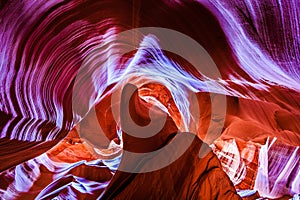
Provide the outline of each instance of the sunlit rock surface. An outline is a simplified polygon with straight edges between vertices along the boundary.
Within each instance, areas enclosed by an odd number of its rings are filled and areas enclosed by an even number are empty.
[[[133,199],[145,197],[155,199],[240,199],[237,194],[246,199],[264,197],[271,198],[290,197],[300,195],[300,54],[299,1],[205,1],[63,1],[51,0],[46,2],[6,0],[0,2],[0,146],[0,199],[49,199],[57,197],[63,199]],[[163,42],[153,34],[147,34],[140,38],[133,35],[132,39],[138,46],[124,55],[122,49],[131,49],[130,42],[118,40],[118,33],[138,27],[161,27],[178,31],[192,38],[206,50],[217,67],[221,76],[215,76],[213,67],[203,61],[202,71],[197,71],[187,59],[163,50]],[[132,125],[131,119],[140,126],[155,125],[166,119],[162,128],[153,137],[143,138],[144,132]],[[124,96],[123,86],[130,82],[137,86],[132,97]],[[171,41],[185,52],[189,49],[178,41]],[[131,99],[124,108],[121,97]],[[190,53],[189,59],[200,59],[196,53]],[[150,153],[144,157],[134,153]],[[167,160],[168,165],[159,168]],[[128,106],[130,115],[126,111]]]

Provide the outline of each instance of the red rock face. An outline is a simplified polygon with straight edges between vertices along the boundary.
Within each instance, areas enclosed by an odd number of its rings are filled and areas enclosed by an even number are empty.
[[[128,118],[125,112],[121,112],[121,123],[123,128],[129,130],[123,133],[123,145],[124,153],[118,170],[111,181],[106,190],[101,197],[105,199],[129,199],[136,198],[140,199],[147,198],[156,199],[160,198],[165,199],[197,199],[201,198],[210,199],[222,198],[235,199],[240,199],[236,192],[234,187],[228,177],[224,172],[217,157],[211,151],[203,158],[199,158],[200,148],[203,146],[208,149],[210,148],[197,137],[190,133],[183,133],[179,132],[173,120],[169,116],[161,131],[154,136],[147,138],[139,138],[132,136],[130,131],[135,131],[133,127],[129,127]],[[134,121],[135,118],[137,124],[149,121],[149,105],[138,97],[137,88],[131,84],[124,87],[123,100],[130,98],[129,103],[134,106],[128,106],[131,108],[129,113]],[[172,160],[173,155],[177,153],[188,141],[192,142],[179,158]],[[161,111],[158,109],[152,123],[163,117]],[[162,168],[157,167],[167,159],[168,165]],[[154,166],[155,170],[148,171],[147,166]],[[142,157],[132,153],[146,153]],[[121,171],[123,169],[130,169],[133,173]],[[130,96],[130,90],[135,91],[131,97]],[[126,108],[126,104],[121,107]],[[220,181],[223,184],[219,185]]]
[[[7,0],[0,2],[0,151],[0,199],[151,199],[224,199],[289,198],[300,194],[300,101],[299,11],[299,2],[291,1],[282,3],[269,0],[257,2],[204,0],[196,1],[89,1],[62,1],[52,0],[45,2]]]

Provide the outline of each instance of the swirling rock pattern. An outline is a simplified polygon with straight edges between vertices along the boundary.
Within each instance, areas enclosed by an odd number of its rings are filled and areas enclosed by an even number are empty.
[[[130,198],[153,194],[153,198],[168,197],[175,199],[205,197],[209,198],[224,197],[237,198],[235,187],[242,196],[244,190],[255,190],[263,197],[278,198],[287,195],[292,196],[300,193],[299,163],[300,129],[300,55],[300,2],[296,0],[285,2],[277,0],[251,1],[209,1],[205,0],[191,1],[116,1],[35,1],[23,0],[17,1],[8,0],[0,2],[0,70],[0,195],[1,199],[48,198]],[[126,136],[120,121],[120,113],[114,114],[114,107],[120,107],[120,100],[112,100],[116,91],[128,80],[134,80],[140,93],[135,97],[143,104],[154,104],[167,114],[168,120],[163,131],[151,140],[137,140]],[[212,77],[210,65],[198,73],[186,59],[163,50],[159,40],[153,35],[145,35],[138,43],[138,47],[124,55],[120,49],[129,48],[130,44],[119,41],[116,36],[123,31],[140,27],[161,27],[178,31],[190,37],[206,49],[220,72],[220,77]],[[197,136],[183,155],[170,165],[157,171],[137,175],[116,169],[131,159],[122,150],[142,152],[161,148],[176,139],[173,132],[193,132]],[[140,103],[130,103],[130,109],[138,119],[147,121],[147,113],[140,112]],[[218,105],[220,95],[226,95],[226,117],[220,118]],[[214,151],[201,158],[196,155],[205,144],[202,140],[210,145]],[[141,160],[141,168],[154,165],[155,159]],[[102,138],[97,137],[96,128],[100,123]],[[199,116],[193,116],[192,111],[199,109]],[[224,179],[224,184],[219,186],[216,180]],[[220,129],[221,135],[215,134]],[[213,85],[207,89],[206,84]]]

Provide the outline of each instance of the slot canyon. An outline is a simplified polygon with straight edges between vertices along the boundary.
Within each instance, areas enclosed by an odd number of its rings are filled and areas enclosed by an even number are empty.
[[[84,0],[0,0],[0,200],[26,199],[158,199],[290,199],[297,200],[300,196],[300,0]]]

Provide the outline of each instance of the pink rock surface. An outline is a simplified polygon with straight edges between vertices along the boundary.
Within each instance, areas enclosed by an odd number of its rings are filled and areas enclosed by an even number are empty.
[[[300,193],[300,104],[299,6],[299,1],[248,1],[228,0],[168,1],[164,0],[150,1],[105,1],[69,1],[51,0],[46,2],[5,0],[0,3],[0,199],[50,199],[55,197],[63,199],[131,199],[142,198],[165,199],[238,199],[237,191],[243,198],[289,198]],[[161,34],[161,30],[141,35],[136,32],[123,40],[118,37],[124,31],[143,27],[155,27],[172,30],[191,38],[205,50],[203,55],[180,37],[173,39],[171,34]],[[166,43],[186,56],[164,50]],[[128,83],[132,85],[124,91],[123,87]],[[199,66],[195,66],[190,60],[196,60]],[[134,95],[125,94],[130,90]]]

